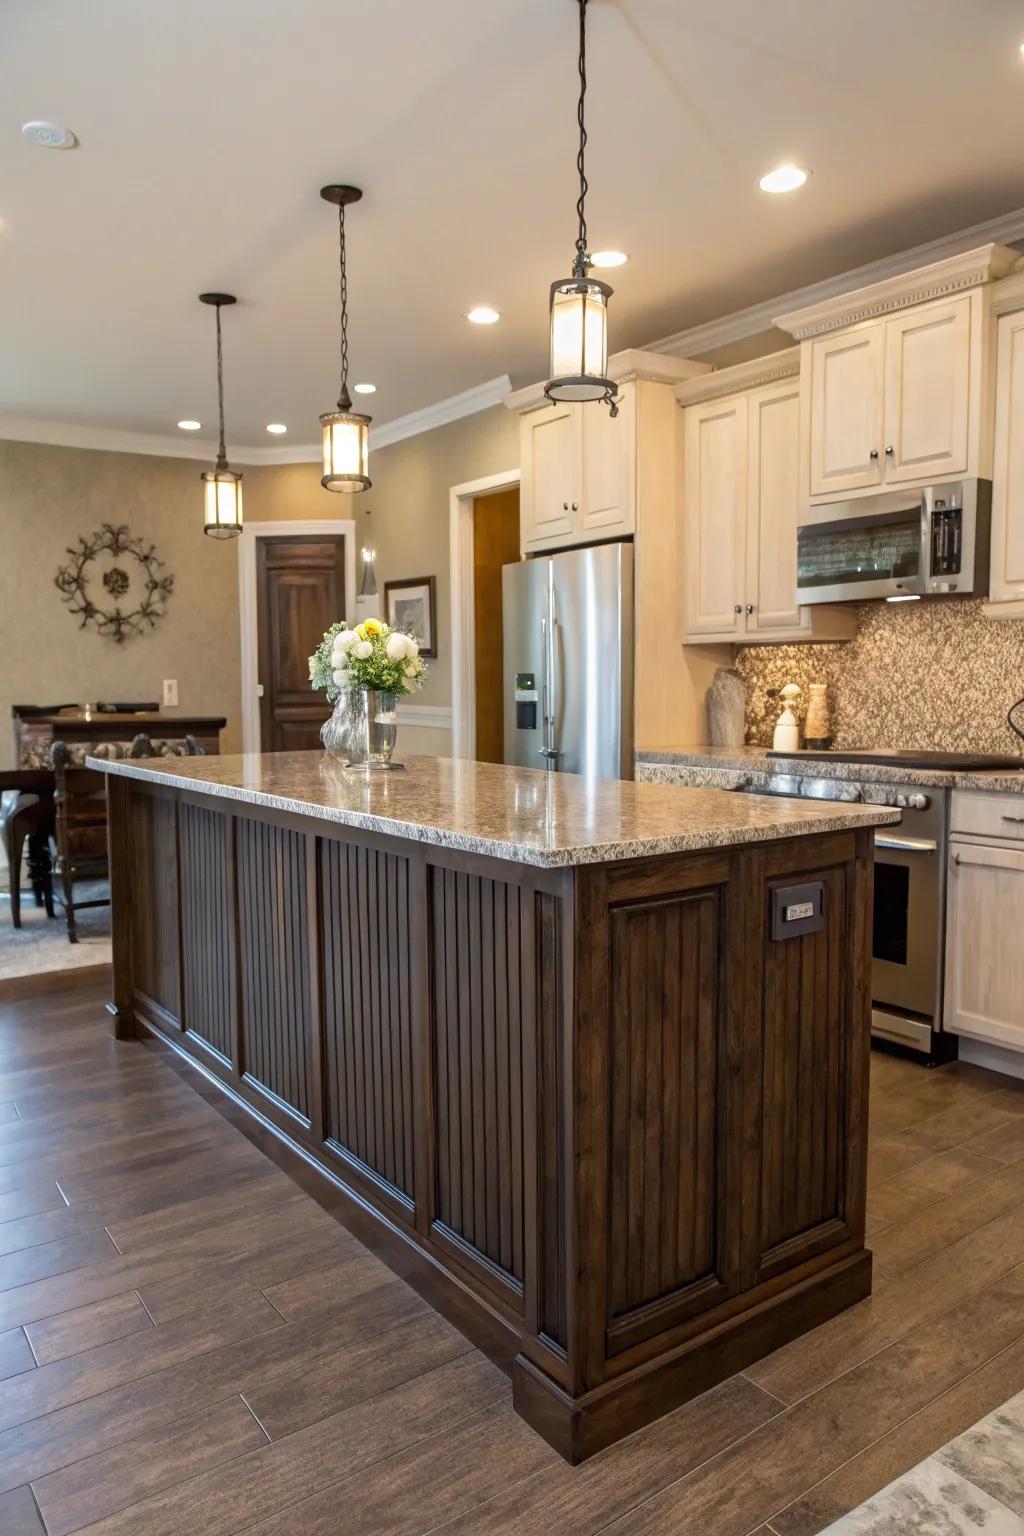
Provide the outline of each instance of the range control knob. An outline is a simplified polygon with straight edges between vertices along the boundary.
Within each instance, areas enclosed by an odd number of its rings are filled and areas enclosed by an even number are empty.
[[[931,803],[930,797],[922,793],[918,792],[907,795],[903,798],[906,808],[922,811],[927,810]]]

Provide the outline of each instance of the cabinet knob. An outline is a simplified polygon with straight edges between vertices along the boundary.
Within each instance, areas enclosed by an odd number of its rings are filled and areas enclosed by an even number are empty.
[[[569,505],[567,501],[563,501],[563,510],[568,511],[569,509]]]
[[[572,504],[572,508],[573,512],[578,511],[578,503],[574,501]]]
[[[872,449],[869,456],[872,461],[877,461],[879,458],[879,451],[876,449]]]
[[[748,615],[752,615],[754,611],[754,605],[749,602],[746,606],[746,612]]]
[[[886,447],[886,457],[894,457],[894,448],[891,444]]]
[[[734,612],[738,615],[742,613],[742,604],[736,604],[734,608]]]

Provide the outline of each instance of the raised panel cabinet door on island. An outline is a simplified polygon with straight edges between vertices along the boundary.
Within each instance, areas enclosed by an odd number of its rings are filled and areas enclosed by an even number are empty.
[[[810,414],[810,495],[838,497],[844,492],[880,485],[884,474],[883,377],[884,328],[881,322],[873,322],[848,331],[817,337],[811,345]]]
[[[581,492],[581,458],[579,408],[566,402],[541,408],[523,418],[521,433],[522,460],[521,517],[524,550],[547,547],[571,541],[577,522]]]
[[[695,405],[686,409],[684,432],[684,519],[683,552],[684,630],[687,635],[729,640],[742,637],[746,626],[744,606],[748,403],[746,395],[736,395]]]
[[[885,479],[888,484],[966,473],[968,466],[972,295],[964,295],[946,302],[935,302],[911,308],[888,319],[885,324]]]
[[[998,322],[990,598],[992,602],[1024,601],[1024,312],[1003,315]]]

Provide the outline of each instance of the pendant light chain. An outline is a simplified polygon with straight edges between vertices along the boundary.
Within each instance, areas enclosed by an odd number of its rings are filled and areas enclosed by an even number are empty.
[[[343,201],[339,205],[339,290],[341,325],[340,350],[340,387],[338,405],[340,410],[351,410],[351,399],[347,384],[349,364],[349,355],[347,330],[348,322],[348,295],[345,229],[345,205]]]
[[[216,309],[217,376],[219,421],[219,441],[217,469],[227,469],[225,435],[223,369],[223,356],[221,322],[221,306],[218,302]]]
[[[588,137],[585,124],[585,98],[587,86],[586,63],[586,12],[587,0],[579,0],[580,36],[578,66],[580,89],[577,114],[579,129],[579,147],[577,157],[580,190],[577,202],[579,229],[576,245],[577,253],[575,268],[577,275],[585,276],[589,264],[587,256],[587,227],[585,213],[585,201],[589,186],[585,172],[585,154]]]

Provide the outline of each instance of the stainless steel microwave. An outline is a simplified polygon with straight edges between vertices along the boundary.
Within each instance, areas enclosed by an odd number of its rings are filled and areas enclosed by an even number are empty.
[[[876,599],[898,600],[932,596],[988,596],[992,482],[977,478],[911,490],[887,492],[851,501],[803,508],[798,529],[797,602],[802,605]]]

